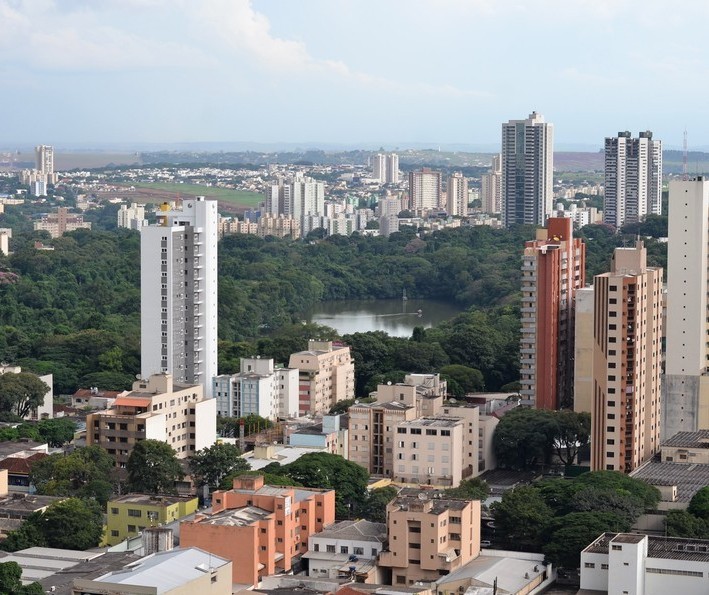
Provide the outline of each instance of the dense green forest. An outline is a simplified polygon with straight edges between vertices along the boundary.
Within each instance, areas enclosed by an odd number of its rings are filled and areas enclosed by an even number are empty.
[[[409,296],[454,301],[468,310],[436,329],[418,329],[410,339],[389,337],[385,332],[358,333],[344,338],[352,347],[357,368],[357,396],[364,396],[377,382],[401,377],[405,373],[435,371],[446,365],[464,366],[482,371],[485,390],[495,390],[517,379],[519,270],[523,243],[534,236],[532,227],[520,227],[507,231],[481,227],[464,227],[420,236],[415,229],[405,229],[388,237],[333,236],[319,242],[295,241],[239,235],[225,237],[219,244],[219,297],[220,373],[237,371],[239,357],[258,353],[286,363],[290,352],[305,348],[308,337],[338,338],[334,330],[300,322],[304,312],[322,300],[399,298],[404,287]],[[35,250],[33,233],[17,226],[10,257],[0,255],[0,360],[19,364],[29,371],[54,374],[56,391],[66,394],[81,386],[128,387],[139,369],[140,322],[139,264],[140,234],[126,230],[79,230],[50,241],[54,251]],[[634,240],[597,225],[582,229],[588,248],[587,268],[589,276],[607,270],[613,248]],[[650,264],[665,266],[666,245],[649,241]],[[0,227],[15,223],[21,219],[11,207],[0,218]]]

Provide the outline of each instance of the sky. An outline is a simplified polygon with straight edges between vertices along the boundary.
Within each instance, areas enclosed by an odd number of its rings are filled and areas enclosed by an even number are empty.
[[[537,111],[554,124],[556,148],[599,150],[604,138],[623,130],[650,130],[669,148],[681,148],[686,127],[690,149],[709,146],[709,2],[702,0],[324,0],[0,0],[0,148],[48,144],[85,147],[120,145],[129,148],[151,143],[167,147],[190,143],[234,143],[401,148],[419,146],[485,150],[499,146],[501,123]]]

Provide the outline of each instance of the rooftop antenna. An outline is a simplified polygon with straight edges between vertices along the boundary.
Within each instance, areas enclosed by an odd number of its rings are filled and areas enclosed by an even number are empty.
[[[687,131],[685,126],[683,138],[683,181],[688,181],[688,152]]]

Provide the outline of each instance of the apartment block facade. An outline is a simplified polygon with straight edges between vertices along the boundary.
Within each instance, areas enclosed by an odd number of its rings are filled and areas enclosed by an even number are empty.
[[[468,208],[468,181],[461,172],[456,172],[447,178],[446,197],[446,211],[449,216],[458,216],[463,217],[467,216]]]
[[[380,566],[391,570],[391,585],[412,585],[417,582],[432,582],[460,568],[478,556],[480,552],[481,503],[478,501],[430,498],[424,492],[416,496],[399,496],[387,505],[388,550],[381,552],[379,560]]]
[[[419,170],[414,170],[409,173],[409,204],[412,211],[417,212],[441,208],[442,184],[441,172],[425,167]]]
[[[146,439],[160,440],[170,445],[175,450],[177,458],[186,459],[196,451],[212,445],[216,438],[216,400],[204,398],[201,385],[185,385],[174,382],[171,374],[156,374],[145,380],[137,380],[129,394],[116,399],[111,409],[92,413],[87,416],[86,445],[100,445],[115,459],[117,467],[125,468],[131,450],[137,442]]]
[[[213,380],[213,394],[216,399],[218,415],[226,417],[244,417],[250,415],[256,415],[273,420],[297,416],[299,407],[298,394],[298,370],[274,366],[274,359],[255,357],[257,358],[242,358],[240,362],[240,370],[238,374],[216,376]]]
[[[105,543],[110,546],[116,545],[149,527],[155,527],[178,520],[197,511],[198,507],[198,498],[190,496],[186,497],[174,496],[155,496],[140,494],[127,494],[110,500],[107,504],[107,522]]]
[[[662,177],[662,144],[660,140],[654,139],[651,131],[640,132],[638,138],[632,138],[630,131],[619,132],[617,137],[605,138],[604,212],[604,222],[618,228],[625,224],[642,221],[647,214],[661,215]]]
[[[144,378],[161,373],[170,373],[178,383],[202,385],[204,396],[211,396],[212,380],[217,374],[217,256],[218,224],[217,201],[198,197],[183,202],[181,209],[172,210],[166,203],[159,208],[157,225],[141,227],[141,373]]]
[[[680,431],[693,432],[702,429],[709,429],[709,179],[700,176],[693,180],[686,181],[672,180],[669,184],[669,223],[666,340],[662,436],[664,441]]]
[[[310,536],[321,531],[335,521],[335,494],[333,490],[281,487],[264,485],[263,476],[242,476],[234,479],[234,488],[230,490],[213,492],[212,514],[198,514],[193,521],[182,522],[180,526],[180,543],[182,547],[196,547],[233,561],[233,583],[258,586],[262,577],[291,570],[294,558],[306,552]]]
[[[522,268],[522,291],[520,357],[521,395],[538,409],[555,409],[572,405],[574,337],[574,306],[576,290],[585,286],[585,246],[581,239],[573,238],[573,222],[567,218],[549,218],[546,228],[537,230],[537,239],[525,243]]]
[[[490,170],[481,176],[481,208],[484,213],[493,214],[497,214],[501,212],[502,181],[501,158],[500,154],[493,156]]]
[[[512,120],[502,125],[501,164],[501,201],[503,226],[509,227],[514,224],[543,225],[552,212],[553,190],[553,125],[546,122],[541,114],[534,112],[525,120]]]
[[[592,470],[614,470],[629,473],[653,456],[660,446],[660,375],[661,371],[663,287],[662,268],[647,267],[647,252],[639,240],[634,248],[616,248],[610,272],[594,277],[593,365],[591,461]]]
[[[301,415],[310,414],[314,415],[327,413],[333,405],[340,401],[354,398],[354,364],[348,346],[328,341],[309,340],[308,350],[291,354],[288,368],[299,370],[299,411]]]
[[[56,238],[61,237],[64,233],[81,229],[91,229],[91,223],[83,221],[83,215],[74,213],[70,213],[68,208],[64,207],[60,207],[53,213],[43,214],[39,220],[35,221],[33,225],[35,231],[47,231],[52,238]]]

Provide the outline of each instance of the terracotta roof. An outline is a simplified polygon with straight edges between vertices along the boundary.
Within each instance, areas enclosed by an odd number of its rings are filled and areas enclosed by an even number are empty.
[[[90,397],[94,396],[103,397],[114,398],[121,394],[124,391],[119,391],[99,390],[98,392],[94,392],[90,389],[78,389],[73,396],[76,397]]]
[[[147,398],[135,397],[120,397],[115,400],[114,406],[143,407],[149,407],[151,404],[151,399],[146,397]]]
[[[32,463],[48,456],[50,456],[44,453],[37,453],[25,458],[15,457],[9,457],[1,461],[0,462],[0,469],[7,469],[8,473],[17,474],[29,474]]]

